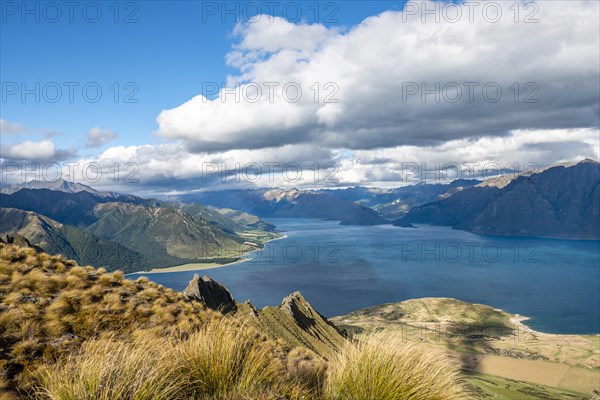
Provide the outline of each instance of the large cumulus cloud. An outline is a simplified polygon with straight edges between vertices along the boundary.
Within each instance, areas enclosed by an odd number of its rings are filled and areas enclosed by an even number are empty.
[[[292,144],[312,144],[336,148],[361,149],[388,148],[405,145],[436,146],[451,140],[505,135],[521,130],[597,127],[599,123],[598,77],[599,65],[599,3],[591,1],[553,2],[537,2],[536,23],[524,23],[524,18],[532,12],[521,5],[518,24],[514,19],[513,2],[494,2],[502,7],[502,16],[496,23],[483,16],[481,2],[470,20],[463,5],[461,19],[426,17],[419,13],[389,11],[366,19],[360,24],[345,30],[301,23],[295,24],[279,18],[264,18],[238,25],[234,33],[238,39],[226,61],[240,72],[228,79],[229,90],[219,92],[214,99],[200,94],[174,109],[162,111],[158,117],[158,134],[168,139],[179,140],[192,152],[222,151],[245,148],[255,149]],[[435,95],[422,96],[423,89],[435,89],[436,85],[444,89],[437,102]],[[435,7],[434,3],[417,2],[418,9]],[[502,88],[502,97],[494,103],[496,87]],[[295,84],[302,88],[302,96],[296,101]],[[287,100],[282,87],[290,83]],[[490,83],[494,86],[483,93],[483,86]],[[457,102],[457,85],[463,93]],[[316,84],[320,89],[315,103]]]

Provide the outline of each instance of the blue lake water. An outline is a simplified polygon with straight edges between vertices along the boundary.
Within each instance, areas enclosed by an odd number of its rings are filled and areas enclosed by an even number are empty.
[[[299,290],[309,302],[326,317],[345,314],[363,307],[421,297],[454,297],[465,301],[487,304],[506,311],[531,317],[527,324],[537,330],[552,333],[600,333],[600,241],[578,241],[550,239],[482,236],[443,227],[421,225],[416,229],[387,226],[341,226],[335,221],[269,218],[288,237],[267,243],[264,249],[247,255],[248,261],[210,270],[131,275],[145,275],[155,282],[182,291],[195,273],[209,275],[228,288],[238,301],[249,299],[256,306],[278,305],[284,296]]]

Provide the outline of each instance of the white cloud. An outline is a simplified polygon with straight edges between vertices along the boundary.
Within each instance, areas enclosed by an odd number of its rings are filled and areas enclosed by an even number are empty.
[[[55,144],[49,140],[45,140],[37,142],[27,140],[18,144],[2,146],[6,148],[2,153],[2,158],[20,159],[27,160],[51,160],[55,158],[57,154],[57,150]]]
[[[20,133],[24,132],[24,128],[21,124],[17,123],[12,123],[0,118],[0,132],[3,134],[11,134]]]
[[[600,159],[600,144],[598,88],[599,2],[539,2],[538,24],[514,23],[513,2],[501,2],[504,17],[497,23],[486,22],[479,15],[472,24],[466,17],[455,24],[429,16],[425,24],[419,15],[408,17],[400,12],[386,11],[344,31],[319,25],[295,24],[263,15],[259,22],[237,25],[233,35],[238,39],[226,61],[240,72],[226,79],[233,90],[223,91],[213,101],[199,95],[157,117],[159,135],[172,141],[164,145],[112,146],[96,157],[78,161],[83,166],[93,162],[102,166],[104,178],[89,185],[142,194],[208,189],[214,190],[245,187],[302,187],[333,186],[333,182],[315,181],[315,166],[321,169],[320,179],[331,172],[340,185],[369,185],[396,186],[435,177],[435,173],[422,176],[406,176],[407,163],[431,171],[449,164],[473,165],[480,170],[489,163],[507,169],[589,158]],[[3,146],[2,154],[17,159],[56,159],[63,154],[48,140]],[[428,95],[423,102],[419,93],[402,99],[410,82],[431,86],[453,82],[462,83],[463,97],[455,103]],[[88,147],[102,146],[117,136],[112,132],[95,127],[87,133]],[[496,103],[485,101],[481,91],[482,84],[496,82],[503,90],[503,97]],[[283,84],[299,83],[303,94],[297,102],[284,101]],[[255,164],[262,168],[262,177],[257,181],[231,179],[231,172],[250,172]],[[281,167],[301,165],[302,179],[286,180]],[[533,92],[525,83],[533,81],[539,90],[532,95],[538,103],[523,103],[523,97]],[[473,102],[468,100],[466,82],[480,82]],[[257,94],[252,82],[261,83],[262,96],[255,102],[247,101]],[[278,83],[270,100],[268,82]],[[514,101],[515,82],[519,82],[519,102]],[[139,180],[139,184],[122,183],[126,176]],[[440,3],[419,2],[421,9]],[[327,103],[322,100],[328,95],[339,101]],[[121,170],[115,183],[115,162]],[[319,96],[315,102],[315,86],[318,82]],[[521,7],[521,21],[528,14]],[[230,177],[222,183],[221,172]],[[329,168],[332,162],[338,167],[335,171]],[[269,176],[268,165],[276,170]]]
[[[407,145],[424,146],[438,145],[450,140],[507,135],[510,131],[598,127],[598,73],[600,67],[597,55],[600,44],[599,3],[588,1],[538,2],[537,23],[523,23],[522,19],[532,11],[521,8],[520,23],[515,23],[511,2],[501,2],[503,17],[495,24],[481,18],[481,6],[476,9],[473,23],[465,15],[455,24],[443,18],[438,22],[430,15],[424,24],[420,15],[406,17],[402,12],[389,11],[369,18],[345,32],[320,25],[294,24],[281,19],[262,16],[258,22],[239,25],[234,32],[239,40],[227,58],[229,64],[239,69],[239,74],[228,78],[231,91],[221,91],[216,99],[208,100],[200,94],[177,108],[162,111],[158,117],[159,134],[168,139],[182,140],[189,150],[198,153],[243,148],[263,148],[303,143],[334,148],[369,149]],[[430,88],[447,85],[438,103],[434,96],[406,95],[413,83]],[[298,102],[285,101],[282,86],[296,82],[303,90]],[[503,95],[495,104],[484,97],[483,86],[489,83],[500,86]],[[454,81],[463,93],[459,101],[452,103]],[[267,82],[277,83],[271,102]],[[469,98],[469,82],[475,82],[473,102]],[[435,3],[418,1],[419,8],[432,7]],[[330,104],[323,101],[328,94],[339,102]],[[523,103],[527,94],[538,103]],[[314,101],[316,83],[319,88],[318,102]],[[256,100],[256,83],[263,94]],[[516,81],[519,85],[519,96],[515,102]],[[493,97],[495,91],[490,86],[486,95]],[[295,97],[291,87],[287,95]],[[325,83],[334,83],[326,90]]]
[[[53,130],[43,129],[33,129],[16,122],[10,122],[6,120],[0,118],[0,134],[12,134],[24,136],[33,135],[39,135],[44,137],[44,139],[50,139],[61,135],[61,133]]]
[[[86,143],[86,147],[90,148],[103,146],[104,145],[117,137],[117,136],[114,132],[107,130],[100,129],[99,127],[94,127],[88,131],[86,137],[87,141]]]
[[[239,50],[246,50],[268,52],[276,52],[282,50],[295,50],[309,54],[325,41],[335,35],[337,29],[329,29],[319,24],[310,25],[303,23],[297,24],[293,24],[281,18],[264,15],[261,15],[256,21],[252,21],[246,24],[238,24],[234,30],[234,35],[241,37],[241,41],[235,48]]]
[[[575,162],[587,158],[600,160],[600,129],[582,129],[564,130],[549,130],[515,131],[504,137],[483,137],[476,139],[456,139],[437,146],[399,146],[385,149],[352,151],[340,162],[340,180],[349,184],[367,184],[389,186],[441,179],[470,178],[483,179],[496,171],[510,174],[512,170],[521,171],[526,169],[535,170],[560,162]],[[462,171],[457,175],[453,171],[457,165]],[[416,175],[410,172],[416,168]]]
[[[451,180],[458,178],[483,178],[494,174],[494,167],[505,173],[515,170],[542,168],[557,162],[578,161],[584,158],[600,159],[600,131],[596,129],[582,129],[558,130],[515,131],[504,137],[483,137],[476,139],[456,139],[434,146],[418,146],[406,145],[370,150],[329,149],[311,144],[300,144],[260,149],[231,150],[220,152],[189,153],[183,145],[173,144],[111,147],[94,159],[78,160],[82,166],[95,162],[105,170],[104,180],[92,185],[151,195],[173,191],[238,189],[248,187],[313,187],[362,185],[373,186],[399,186],[422,181]],[[114,182],[114,165],[119,165],[123,179],[126,165],[135,165],[135,177],[140,183],[132,184]],[[258,179],[251,178],[256,166],[260,167],[261,173]],[[453,173],[454,164],[462,168],[460,177]],[[294,170],[299,166],[302,170],[298,180]],[[224,183],[222,176],[229,177]],[[318,166],[319,175],[314,174]],[[134,167],[127,167],[130,173]],[[283,171],[288,168],[287,176]]]

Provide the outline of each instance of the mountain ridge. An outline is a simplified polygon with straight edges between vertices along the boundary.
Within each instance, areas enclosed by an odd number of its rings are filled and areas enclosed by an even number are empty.
[[[302,346],[325,358],[333,356],[334,352],[340,349],[346,341],[340,330],[326,318],[313,308],[300,292],[295,292],[285,297],[279,306],[268,306],[258,310],[249,300],[244,303],[238,303],[225,287],[208,276],[200,277],[197,273],[194,276],[182,293],[187,297],[200,302],[210,309],[226,314],[235,315],[259,326],[262,331],[272,338],[282,340],[291,348]]]
[[[445,198],[413,208],[402,218],[395,222],[395,225],[420,223],[452,226],[453,228],[488,235],[528,236],[581,239],[600,239],[600,164],[592,160],[585,160],[571,166],[554,166],[537,173],[518,176],[500,188],[495,185],[487,185],[471,187]]]
[[[341,225],[375,225],[391,223],[382,218],[373,210],[351,201],[341,199],[326,193],[310,190],[288,189],[243,189],[241,190],[229,190],[214,192],[205,192],[183,195],[180,199],[185,202],[196,201],[218,207],[240,210],[261,217],[286,218],[312,218],[334,220],[340,221]]]
[[[236,261],[246,251],[253,250],[263,242],[277,236],[274,232],[275,226],[248,214],[232,212],[235,220],[215,209],[198,204],[188,204],[168,202],[109,192],[110,195],[98,195],[98,191],[88,186],[70,183],[69,185],[58,185],[60,190],[19,188],[11,193],[0,193],[0,208],[34,213],[29,215],[30,228],[21,225],[23,218],[4,219],[1,234],[18,233],[52,254],[62,253],[82,263],[113,268],[119,264],[112,260],[112,253],[120,254],[117,258],[128,273],[137,270],[131,264],[130,259],[138,263],[137,271],[147,270],[149,266],[156,267],[165,267],[193,262],[226,261]],[[112,251],[94,252],[97,256],[92,257],[93,243],[104,248],[114,246]],[[247,220],[251,226],[244,225]],[[270,230],[261,232],[261,228]]]

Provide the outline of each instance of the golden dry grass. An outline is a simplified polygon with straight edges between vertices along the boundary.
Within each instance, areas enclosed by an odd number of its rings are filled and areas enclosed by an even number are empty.
[[[186,337],[160,336],[148,331],[140,331],[126,339],[109,336],[85,342],[79,352],[65,356],[55,363],[43,365],[29,375],[33,384],[32,397],[37,399],[64,400],[112,400],[121,399],[152,400],[283,399],[294,399],[309,398],[310,390],[294,384],[288,380],[284,364],[278,356],[278,348],[263,338],[254,330],[231,319],[209,321],[201,330]]]
[[[393,400],[462,400],[469,399],[470,395],[463,384],[459,373],[440,352],[404,341],[399,336],[384,332],[364,336],[354,343],[349,343],[330,364],[324,390],[329,399],[350,400],[380,399]]]
[[[70,399],[91,400],[135,399],[140,400],[166,400],[177,399],[180,392],[181,378],[175,374],[170,356],[173,350],[164,346],[167,342],[159,342],[154,338],[147,341],[126,341],[114,338],[93,339],[84,343],[80,352],[71,354],[61,359],[56,364],[46,364],[31,374],[31,379],[34,383],[32,396],[39,399],[64,400]]]
[[[139,329],[156,329],[164,334],[175,333],[191,333],[201,328],[204,319],[219,318],[218,314],[206,309],[202,304],[189,300],[180,294],[143,279],[133,281],[124,279],[123,272],[108,273],[101,269],[77,266],[74,262],[43,253],[36,254],[32,249],[21,248],[0,243],[0,335],[1,343],[0,362],[3,387],[9,385],[28,389],[29,381],[21,379],[23,373],[33,369],[40,363],[50,363],[56,361],[60,355],[78,350],[84,342],[98,337],[103,333],[109,332],[116,337],[126,337]]]

